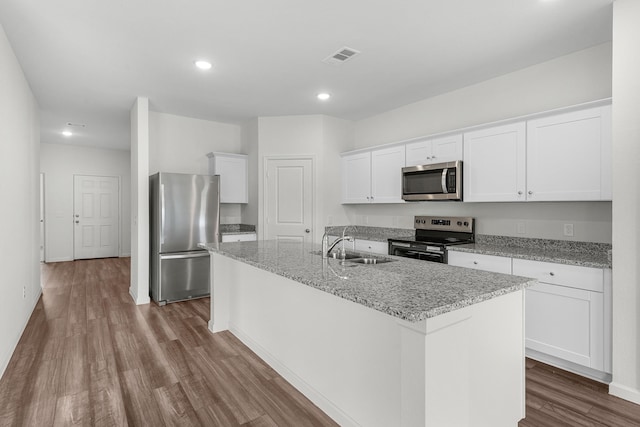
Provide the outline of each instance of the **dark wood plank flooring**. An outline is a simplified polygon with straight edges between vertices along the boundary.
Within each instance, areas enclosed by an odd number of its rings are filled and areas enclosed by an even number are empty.
[[[136,306],[128,293],[130,262],[129,258],[79,261],[42,265],[43,294],[34,311],[5,373],[0,381],[0,426],[67,426],[72,425],[129,426],[335,426],[334,422],[233,336],[229,333],[211,334],[208,330],[209,298],[159,307],[154,304]]]
[[[629,427],[640,426],[640,406],[608,394],[608,386],[603,384],[527,358],[526,365],[526,418],[520,421],[519,427],[597,426],[610,426]]]
[[[195,425],[214,426],[329,426],[335,423],[233,336],[229,333],[212,334],[208,331],[209,299],[201,299],[159,307],[153,304],[136,306],[128,293],[130,262],[127,258],[80,261],[42,265],[43,294],[34,311],[5,373],[0,382],[0,426],[66,426],[70,425],[129,426]],[[571,426],[640,426],[640,407],[609,395],[606,386],[532,360],[527,360],[527,418],[518,423],[520,427]]]

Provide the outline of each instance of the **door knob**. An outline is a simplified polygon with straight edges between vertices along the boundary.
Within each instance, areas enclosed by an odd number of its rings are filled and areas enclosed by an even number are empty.
[[[310,233],[311,230],[307,228],[306,230],[305,228],[305,233]]]

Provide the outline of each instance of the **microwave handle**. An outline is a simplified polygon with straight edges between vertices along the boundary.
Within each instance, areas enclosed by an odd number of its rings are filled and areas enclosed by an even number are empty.
[[[447,176],[448,168],[443,168],[442,173],[441,182],[442,190],[443,194],[448,194],[447,185]]]

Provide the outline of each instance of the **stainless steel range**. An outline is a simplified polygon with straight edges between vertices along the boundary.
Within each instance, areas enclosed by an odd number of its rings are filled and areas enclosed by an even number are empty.
[[[474,218],[468,217],[448,217],[416,216],[414,221],[415,239],[388,239],[388,253],[392,255],[443,263],[447,263],[447,247],[451,245],[473,243],[475,237]]]

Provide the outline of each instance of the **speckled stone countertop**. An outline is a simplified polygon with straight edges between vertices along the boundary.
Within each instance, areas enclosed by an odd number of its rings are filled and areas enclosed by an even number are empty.
[[[220,234],[250,234],[256,232],[254,225],[240,224],[220,224]]]
[[[476,235],[476,243],[472,244],[450,246],[449,250],[507,257],[564,264],[598,268],[611,268],[610,244],[542,239],[509,237],[503,236]]]
[[[404,320],[415,322],[439,315],[521,289],[536,282],[529,278],[488,272],[405,258],[387,256],[394,262],[372,265],[364,265],[331,259],[324,261],[319,254],[321,247],[317,244],[269,240],[263,241],[236,243],[200,244],[201,247],[267,271],[276,274]]]
[[[410,229],[390,228],[367,226],[353,225],[355,226],[347,226],[346,234],[353,236],[357,239],[386,242],[390,238],[403,239],[415,237],[415,229]],[[341,236],[345,226],[331,226],[329,227],[325,227],[325,231],[330,235],[335,236]]]

